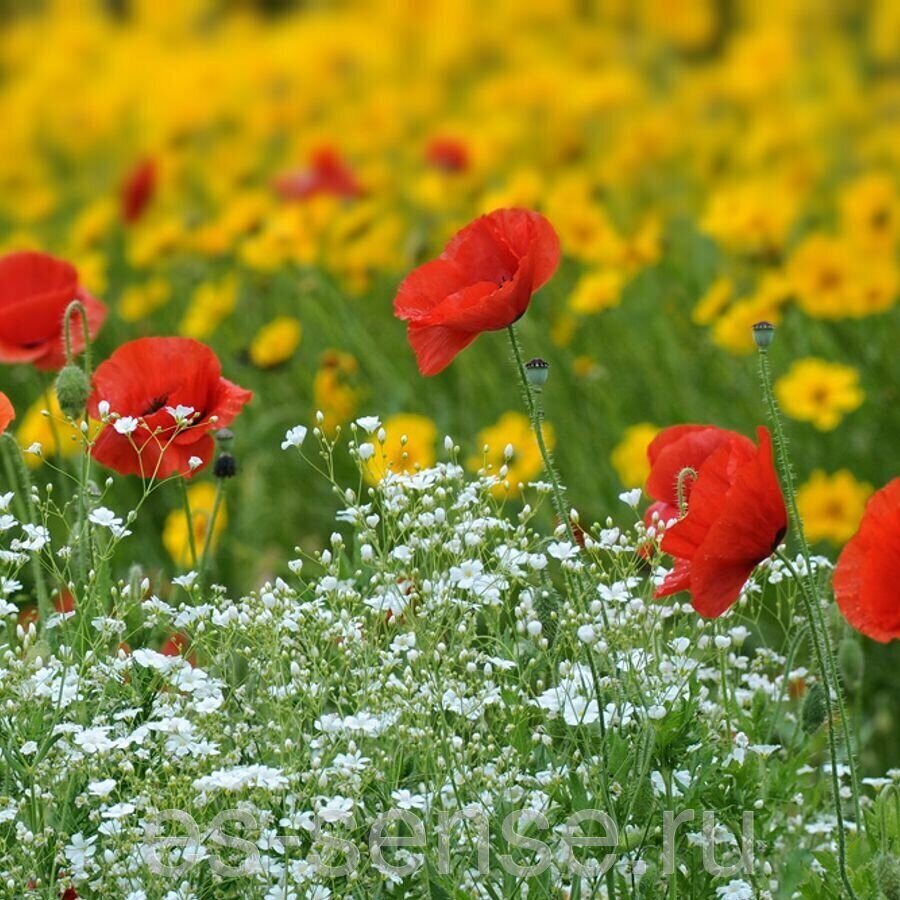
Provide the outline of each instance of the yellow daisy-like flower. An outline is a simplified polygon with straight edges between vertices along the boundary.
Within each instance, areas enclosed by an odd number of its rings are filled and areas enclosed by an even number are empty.
[[[528,417],[516,411],[507,411],[493,424],[482,430],[478,436],[479,446],[488,448],[486,452],[471,455],[467,463],[472,472],[488,467],[490,474],[496,475],[503,466],[508,466],[504,485],[498,485],[494,491],[497,496],[505,495],[515,497],[521,494],[520,486],[538,478],[543,470],[543,459]],[[555,434],[551,424],[543,423],[543,434],[545,442],[551,450],[555,444]]]
[[[569,300],[569,309],[573,312],[579,314],[593,314],[619,305],[623,281],[622,274],[617,271],[608,269],[595,272],[588,272],[580,278]]]
[[[200,482],[188,488],[188,499],[190,507],[195,551],[200,556],[205,544],[215,499],[216,486],[209,482]],[[193,565],[190,546],[190,536],[187,523],[187,517],[184,509],[174,509],[168,515],[164,524],[162,539],[164,547],[177,566],[186,569]],[[227,524],[227,514],[223,500],[217,513],[210,544],[210,551],[214,550],[219,537]]]
[[[644,422],[628,427],[625,431],[622,438],[611,453],[611,462],[623,485],[628,488],[643,487],[649,473],[649,461],[647,455],[647,447],[660,431],[658,426]]]
[[[233,312],[236,304],[238,289],[237,279],[233,276],[228,276],[218,282],[202,282],[193,293],[189,305],[180,323],[179,330],[182,335],[200,340],[208,338],[225,318]]]
[[[302,325],[296,318],[287,316],[278,316],[259,330],[249,346],[249,354],[251,361],[260,368],[271,368],[287,361],[297,348],[302,337]]]
[[[859,384],[859,373],[852,367],[811,357],[798,360],[792,365],[789,371],[776,382],[775,391],[778,402],[786,415],[797,420],[809,422],[820,431],[829,431],[837,427],[844,415],[858,409],[866,397]]]
[[[798,489],[797,498],[800,513],[808,540],[812,542],[826,540],[837,545],[842,545],[851,538],[856,531],[865,509],[866,502],[873,490],[871,485],[857,481],[850,471],[843,469],[830,475],[818,468],[811,475],[810,479]]]
[[[55,392],[49,392],[31,405],[21,419],[21,423],[16,433],[18,442],[24,450],[37,443],[41,446],[40,456],[32,453],[25,453],[25,459],[30,468],[38,468],[43,458],[58,456],[63,457],[70,457],[82,452],[83,440],[78,426],[67,421],[60,408]],[[101,427],[99,423],[91,422],[92,433],[94,437]],[[43,415],[46,410],[50,415]]]
[[[313,382],[313,400],[315,409],[323,413],[324,421],[320,427],[329,438],[334,437],[337,426],[342,425],[354,417],[358,407],[360,392],[355,383],[355,377],[358,371],[358,363],[355,357],[348,353],[330,349],[322,354],[320,365]]]
[[[118,308],[121,318],[128,322],[135,322],[145,318],[168,302],[171,296],[171,290],[168,282],[162,278],[155,278],[143,284],[134,285],[124,290],[118,302]]]
[[[849,240],[863,248],[876,252],[893,252],[900,234],[900,200],[894,180],[883,174],[873,173],[864,176],[849,184],[841,193],[840,202],[842,228]]]
[[[788,275],[799,305],[808,315],[819,318],[840,318],[851,313],[853,304],[851,293],[854,282],[854,254],[848,242],[832,236],[821,234],[813,234],[801,243],[793,255],[788,265]]]
[[[363,462],[363,473],[366,481],[371,484],[376,484],[390,471],[396,473],[409,473],[432,466],[436,459],[435,444],[437,436],[437,429],[434,423],[427,417],[415,414],[396,414],[385,421],[383,425],[386,436],[384,443],[373,439],[374,454]]]
[[[721,277],[716,279],[697,303],[692,312],[692,320],[695,324],[703,326],[710,325],[725,309],[732,297],[734,286],[730,278]]]

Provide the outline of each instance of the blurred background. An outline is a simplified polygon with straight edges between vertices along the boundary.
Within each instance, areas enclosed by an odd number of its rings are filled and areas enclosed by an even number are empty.
[[[543,210],[560,233],[565,261],[520,324],[526,354],[544,356],[553,366],[545,400],[561,472],[586,521],[620,515],[617,494],[646,478],[646,445],[659,428],[679,422],[708,422],[748,432],[764,420],[749,325],[763,318],[779,325],[772,357],[800,481],[802,512],[816,549],[833,554],[853,534],[870,491],[898,475],[900,352],[897,249],[900,232],[900,3],[839,0],[606,0],[300,3],[127,0],[0,1],[0,251],[39,248],[74,262],[82,284],[110,307],[96,357],[141,334],[183,334],[208,342],[221,357],[226,376],[257,394],[235,429],[240,475],[230,484],[216,576],[237,592],[280,570],[291,546],[316,547],[331,531],[335,502],[328,485],[277,448],[285,430],[323,411],[328,434],[360,415],[378,414],[386,423],[399,466],[399,434],[408,434],[409,465],[432,463],[449,432],[472,467],[499,463],[506,443],[517,445],[510,478],[527,482],[540,472],[502,334],[483,336],[442,376],[421,378],[390,301],[407,270],[436,253],[455,230],[481,212],[515,204]],[[186,564],[187,525],[175,490],[156,496],[128,550],[148,571],[172,573]],[[41,415],[49,381],[28,367],[0,371],[0,386],[16,403],[19,440],[64,458],[75,444]],[[892,648],[870,647],[867,681],[875,729],[889,729],[894,695],[881,676],[900,661]],[[199,534],[213,493],[210,475],[200,475],[192,491]],[[349,459],[341,455],[339,477],[356,478]]]

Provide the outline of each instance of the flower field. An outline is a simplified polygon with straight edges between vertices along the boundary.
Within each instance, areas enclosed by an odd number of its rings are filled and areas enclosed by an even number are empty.
[[[153,900],[383,898],[900,898],[900,718],[896,711],[900,626],[900,305],[900,8],[893,0],[761,3],[742,0],[387,2],[6,0],[0,15],[0,897]]]

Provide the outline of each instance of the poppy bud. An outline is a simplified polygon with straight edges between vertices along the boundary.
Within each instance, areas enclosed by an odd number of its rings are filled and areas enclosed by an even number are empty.
[[[771,345],[774,338],[775,326],[771,322],[765,321],[761,321],[756,323],[752,326],[752,330],[755,343],[760,350],[767,350]]]
[[[216,431],[214,435],[219,450],[225,452],[229,451],[234,439],[234,434],[229,428],[221,428]]]
[[[58,374],[55,387],[57,397],[61,409],[65,415],[73,419],[77,418],[84,410],[88,398],[91,392],[91,388],[88,378],[82,369],[74,365],[66,365]]]
[[[235,476],[237,472],[237,466],[236,461],[233,455],[229,453],[221,453],[217,458],[214,465],[214,477],[221,479],[227,479]]]
[[[827,716],[827,711],[825,689],[821,683],[816,682],[809,690],[804,701],[801,714],[801,721],[803,729],[808,735],[812,735],[825,721]]]
[[[873,865],[876,883],[887,900],[900,900],[900,859],[896,856],[890,854],[882,853],[874,858]]]
[[[536,357],[527,362],[525,365],[527,380],[531,386],[539,388],[543,387],[547,382],[549,375],[549,363],[541,358]]]
[[[864,658],[862,649],[858,641],[851,637],[846,637],[840,641],[838,652],[838,659],[841,673],[845,682],[851,691],[858,690],[862,683],[864,666]]]

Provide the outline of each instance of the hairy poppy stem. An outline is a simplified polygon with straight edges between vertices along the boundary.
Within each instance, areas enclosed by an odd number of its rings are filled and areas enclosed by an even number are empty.
[[[758,355],[761,382],[773,435],[773,441],[780,475],[790,514],[791,526],[806,565],[805,577],[801,577],[784,553],[777,554],[793,574],[799,586],[810,628],[816,661],[825,685],[825,703],[829,722],[828,737],[831,761],[833,798],[838,829],[839,847],[839,868],[844,886],[851,898],[856,897],[848,876],[846,860],[846,832],[841,805],[837,744],[832,725],[834,719],[832,699],[836,700],[845,744],[857,827],[861,829],[863,825],[860,814],[857,775],[853,749],[846,720],[845,706],[829,633],[812,580],[810,554],[798,508],[792,468],[779,411],[775,400],[768,360],[768,346],[759,346]]]
[[[84,334],[84,367],[86,376],[90,379],[92,374],[91,345],[90,330],[86,310],[82,302],[78,300],[73,300],[68,305],[64,314],[64,343],[67,365],[74,365],[71,337],[71,318],[77,312],[79,316]]]
[[[542,406],[531,385],[528,378],[517,334],[514,325],[509,325],[507,329],[525,400],[529,415],[547,475],[550,480],[554,506],[557,516],[564,525],[570,542],[575,545],[576,541],[565,499],[564,491],[555,468],[551,454],[545,443],[542,426],[543,416]]]

